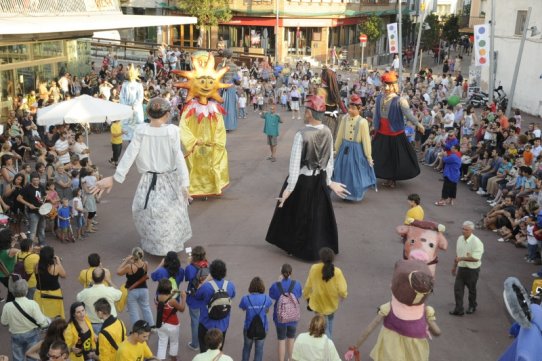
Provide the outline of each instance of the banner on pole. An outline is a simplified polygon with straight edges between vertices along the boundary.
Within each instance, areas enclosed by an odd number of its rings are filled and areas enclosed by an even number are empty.
[[[490,40],[489,37],[489,24],[484,24],[480,25],[474,25],[474,40],[475,60],[475,66],[488,66],[490,57],[489,45]]]
[[[398,44],[397,23],[391,23],[387,25],[389,48],[390,53],[398,53]]]

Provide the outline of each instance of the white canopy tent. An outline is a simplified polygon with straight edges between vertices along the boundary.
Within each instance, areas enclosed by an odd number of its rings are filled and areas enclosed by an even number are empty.
[[[38,125],[49,127],[54,125],[79,123],[80,124],[98,123],[109,122],[129,118],[133,116],[133,111],[131,106],[115,103],[86,95],[82,95],[75,98],[45,107],[45,108],[38,109],[37,118]],[[88,131],[87,133],[87,145],[88,143]]]

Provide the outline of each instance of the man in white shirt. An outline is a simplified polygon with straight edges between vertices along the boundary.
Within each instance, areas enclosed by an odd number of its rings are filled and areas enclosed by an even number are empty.
[[[534,145],[532,149],[533,157],[533,159],[537,159],[538,157],[542,152],[541,139],[539,138],[535,138],[534,141]]]
[[[13,283],[12,292],[15,298],[14,302],[9,302],[4,305],[1,317],[1,324],[8,327],[11,335],[11,344],[13,360],[25,360],[25,354],[31,346],[38,342],[40,338],[39,329],[45,327],[49,324],[49,320],[43,315],[38,304],[34,301],[26,298],[28,290],[27,280],[21,279]]]
[[[112,287],[107,286],[103,283],[105,278],[105,273],[104,269],[100,267],[96,267],[92,273],[93,286],[84,289],[77,294],[77,301],[85,303],[87,305],[93,305],[99,298],[104,298],[111,304],[111,315],[117,318],[117,314],[115,306],[115,302],[119,301],[122,295],[122,292]],[[92,306],[87,308],[86,311],[89,319],[96,334],[98,334],[104,321],[99,318]]]
[[[56,141],[54,148],[57,154],[59,162],[60,162],[65,165],[69,163],[70,163],[69,144],[67,131],[63,130],[60,134],[60,138]]]
[[[448,106],[446,112],[446,113],[443,119],[443,124],[446,131],[453,130],[455,118],[453,111],[453,107],[452,106]]]
[[[69,92],[70,75],[69,73],[65,73],[64,76],[63,76],[59,79],[58,83],[64,98]]]

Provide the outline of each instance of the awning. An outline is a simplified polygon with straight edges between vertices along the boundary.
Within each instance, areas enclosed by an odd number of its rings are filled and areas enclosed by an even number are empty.
[[[458,30],[460,33],[473,34],[473,28],[467,27],[463,27],[465,28],[461,28]]]
[[[106,15],[85,15],[65,16],[55,17],[51,16],[45,17],[26,17],[22,16],[6,17],[0,17],[0,39],[13,38],[14,35],[27,37],[31,35],[39,39],[39,34],[63,34],[66,38],[74,34],[80,35],[84,33],[91,35],[94,31],[156,26],[190,24],[197,24],[197,17],[175,16],[158,16],[136,15],[108,14]]]

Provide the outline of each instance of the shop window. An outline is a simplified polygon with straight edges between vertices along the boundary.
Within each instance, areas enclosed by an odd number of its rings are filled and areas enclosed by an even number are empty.
[[[0,65],[2,64],[15,63],[23,61],[29,60],[29,49],[28,45],[23,44],[2,46],[0,46]]]
[[[42,59],[56,57],[63,56],[63,42],[60,40],[56,41],[51,41],[39,42],[32,45],[33,49],[34,59]]]

